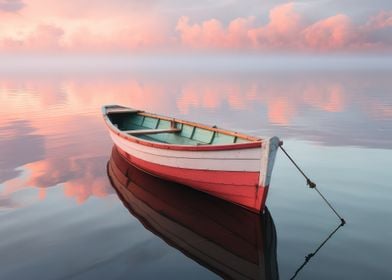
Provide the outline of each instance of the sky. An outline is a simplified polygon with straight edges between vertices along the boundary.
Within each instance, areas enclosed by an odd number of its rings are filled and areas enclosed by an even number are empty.
[[[92,0],[0,0],[0,54],[46,54],[69,53],[73,54],[158,53],[184,54],[193,53],[281,53],[307,54],[352,53],[387,54],[392,53],[392,0],[303,0],[299,1],[265,0],[200,0],[196,1],[184,0]]]

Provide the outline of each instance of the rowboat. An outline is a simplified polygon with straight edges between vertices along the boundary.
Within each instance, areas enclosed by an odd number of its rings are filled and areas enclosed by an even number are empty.
[[[130,213],[140,221],[144,227],[172,247],[178,250],[191,259],[225,279],[257,279],[272,280],[279,279],[277,256],[277,243],[276,230],[271,216],[267,208],[263,214],[259,215],[238,207],[233,204],[173,182],[161,179],[146,173],[132,165],[119,152],[118,148],[114,146],[107,168],[108,176],[112,185],[123,203]]]
[[[263,212],[270,183],[272,171],[278,147],[282,144],[278,137],[261,138],[206,125],[154,114],[118,105],[107,105],[102,107],[103,117],[113,141],[120,153],[134,165],[144,171],[158,177],[180,183],[238,205],[257,213]]]

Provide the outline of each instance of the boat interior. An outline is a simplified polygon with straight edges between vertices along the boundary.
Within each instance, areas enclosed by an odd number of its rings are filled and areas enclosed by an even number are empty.
[[[111,123],[121,131],[135,137],[150,141],[172,144],[183,145],[215,145],[241,143],[246,143],[260,141],[258,138],[224,130],[214,127],[210,127],[185,121],[155,115],[136,110],[126,109],[122,107],[114,110],[107,110],[107,115]]]

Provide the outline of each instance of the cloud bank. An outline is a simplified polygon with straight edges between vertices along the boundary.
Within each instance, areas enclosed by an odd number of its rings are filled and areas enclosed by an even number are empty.
[[[319,19],[313,19],[294,2],[280,4],[268,10],[267,16],[256,10],[254,15],[227,19],[211,18],[195,20],[186,14],[173,18],[164,17],[156,8],[150,10],[139,7],[137,12],[112,10],[106,7],[106,13],[93,10],[80,11],[74,15],[70,12],[73,8],[63,3],[63,9],[56,6],[56,15],[42,18],[43,13],[36,5],[31,7],[18,0],[0,0],[0,16],[3,20],[0,24],[0,51],[4,53],[23,52],[21,53],[54,52],[83,53],[88,52],[102,53],[127,52],[211,52],[222,51],[239,52],[243,51],[262,52],[326,53],[331,52],[392,52],[392,10],[381,10],[374,14],[369,14],[366,20],[361,22],[344,13],[333,14]]]

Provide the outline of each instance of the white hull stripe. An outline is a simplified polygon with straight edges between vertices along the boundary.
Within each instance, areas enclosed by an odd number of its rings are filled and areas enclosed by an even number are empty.
[[[259,172],[260,168],[261,148],[257,148],[222,151],[200,151],[196,152],[192,151],[184,151],[160,149],[152,147],[148,147],[137,143],[131,142],[111,132],[111,136],[115,144],[128,153],[136,157],[149,162],[166,166],[191,169],[202,170],[233,171],[240,171]]]
[[[136,149],[144,151],[144,152],[156,155],[172,157],[178,157],[182,158],[186,157],[190,158],[211,159],[242,159],[259,160],[261,155],[261,147],[245,149],[237,149],[213,151],[194,151],[178,150],[162,149],[154,147],[144,145],[133,142],[123,138],[114,133],[110,132],[112,139],[122,143],[127,146]]]

